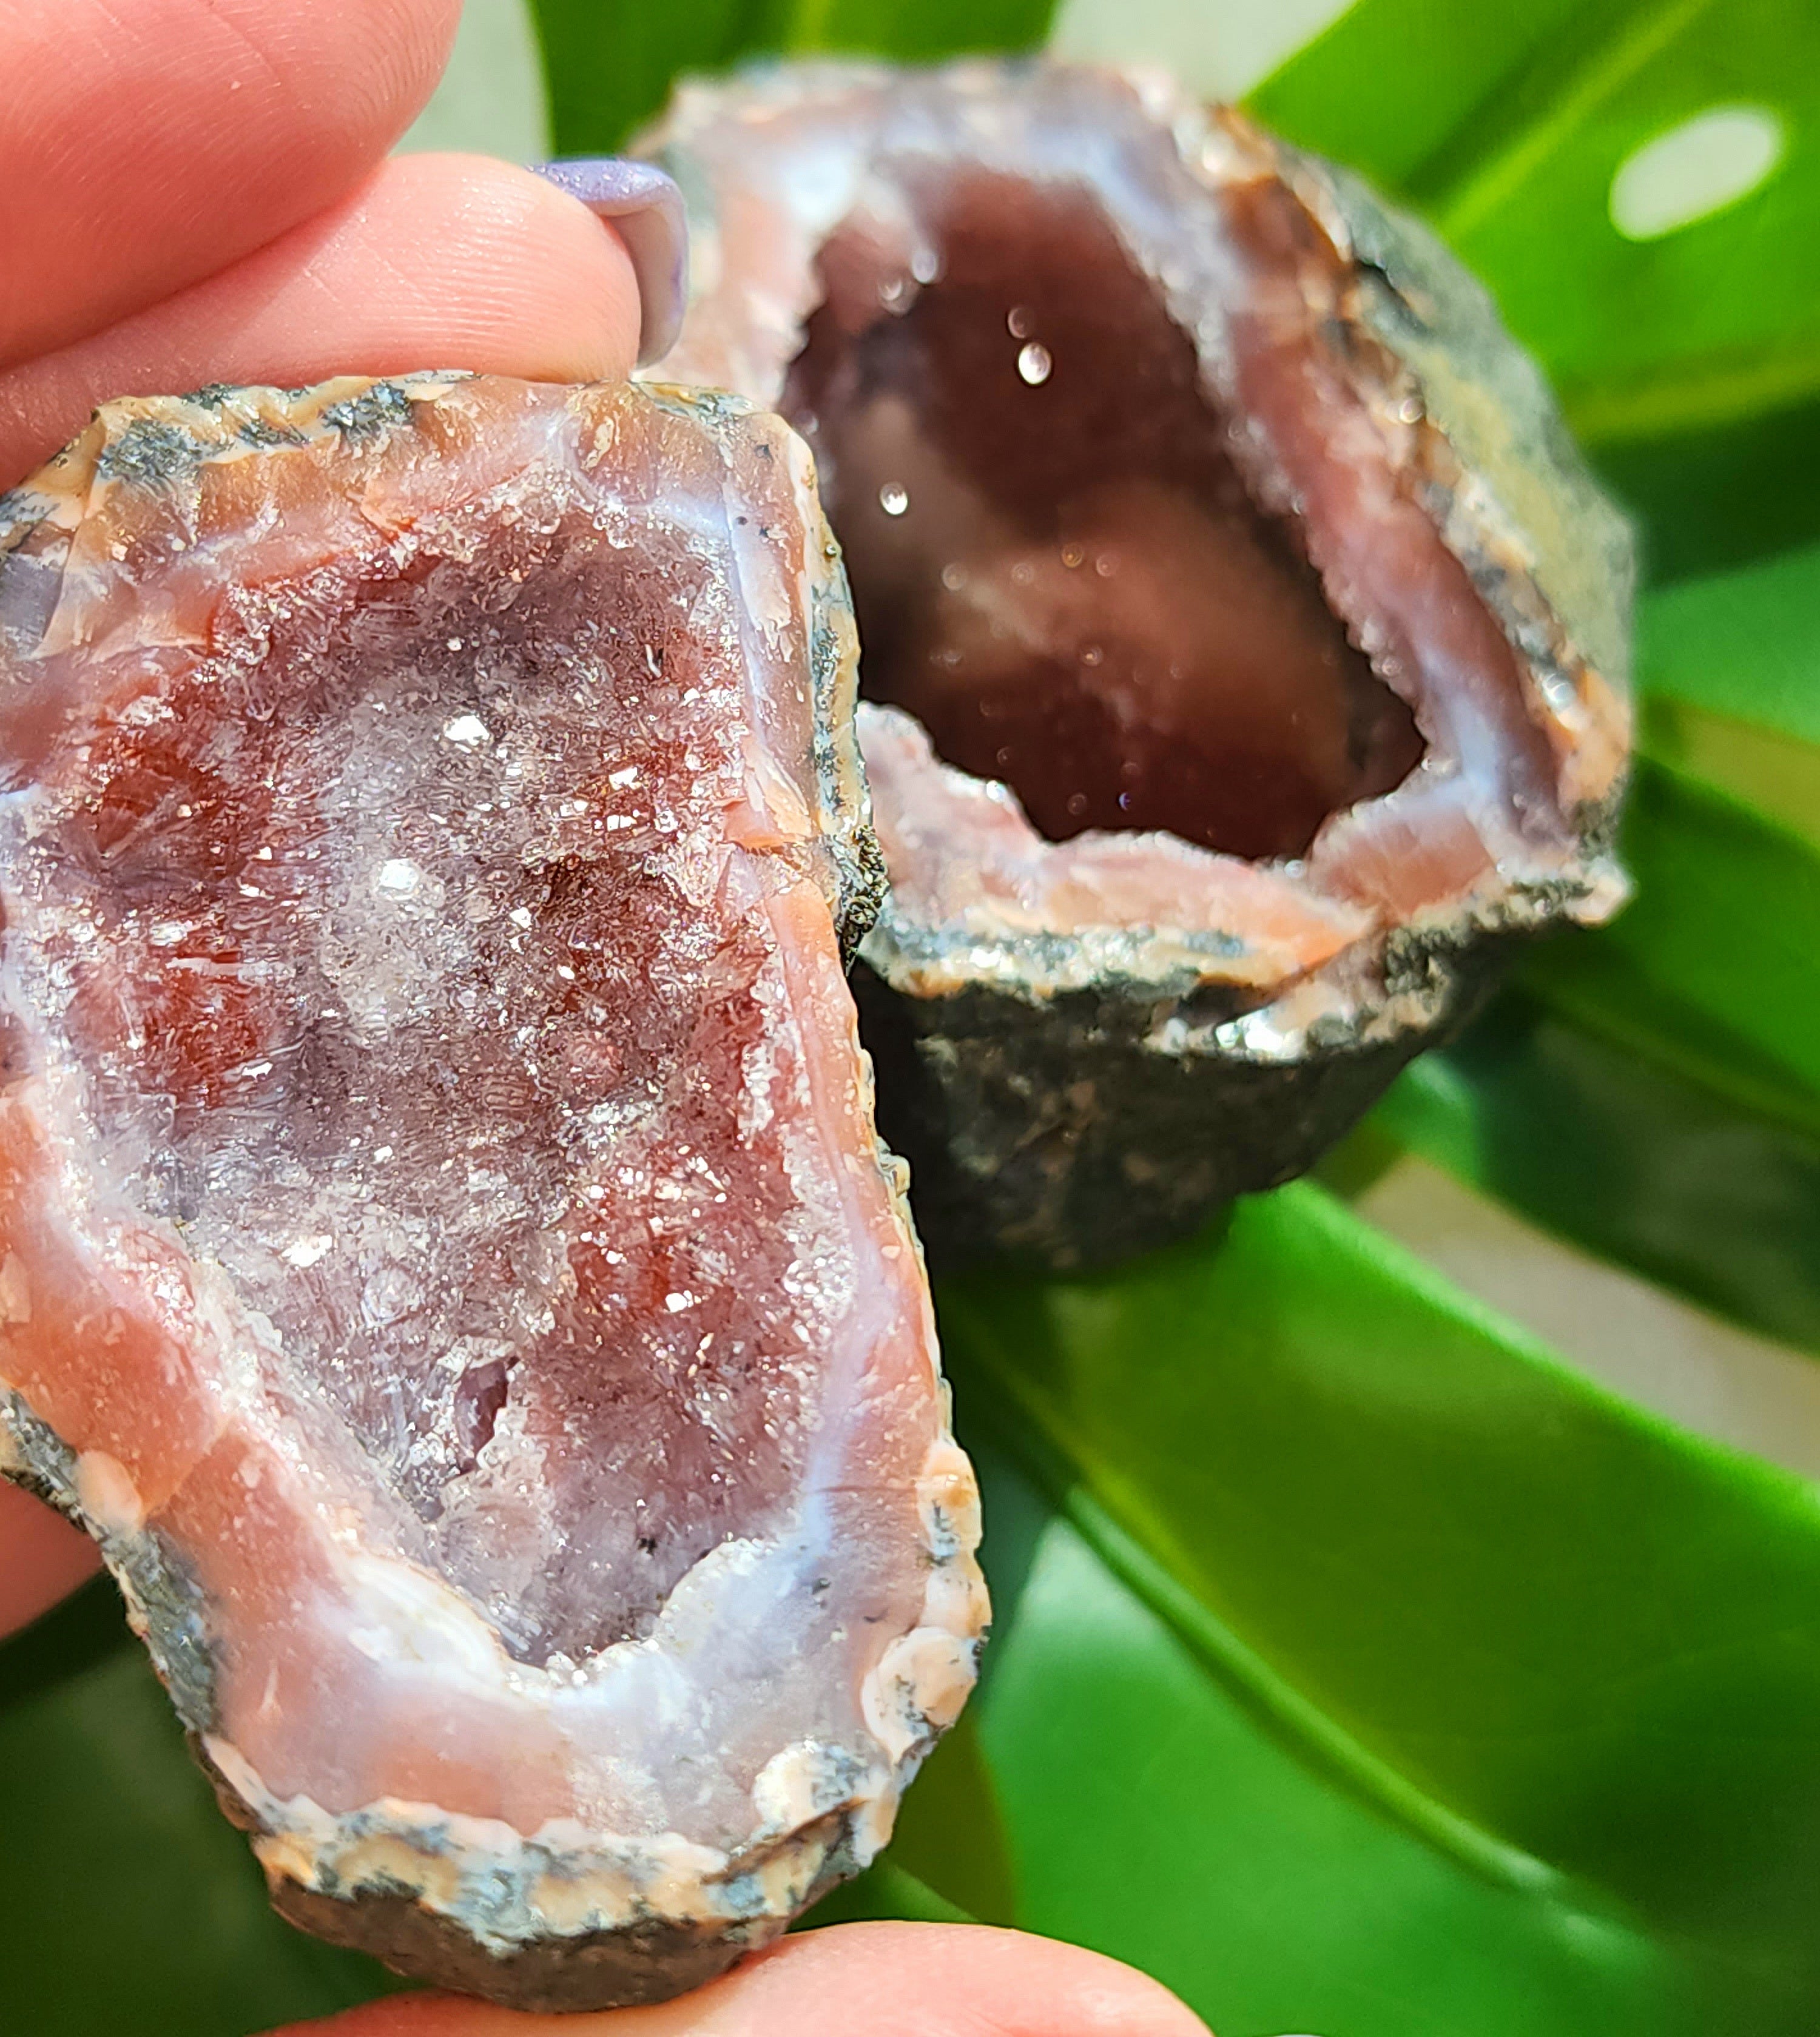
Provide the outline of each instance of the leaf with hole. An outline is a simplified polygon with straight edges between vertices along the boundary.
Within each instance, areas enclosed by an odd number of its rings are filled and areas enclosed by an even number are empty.
[[[1814,527],[1811,493],[1776,455],[1792,431],[1811,444],[1812,408],[1820,393],[1820,17],[1803,0],[1611,0],[1478,11],[1419,0],[1362,0],[1254,94],[1258,111],[1296,139],[1349,162],[1424,213],[1493,289],[1511,324],[1555,378],[1575,426],[1633,495],[1674,530],[1677,564],[1735,542],[1717,518],[1702,534],[1696,507],[1680,498],[1689,460],[1724,459],[1706,435],[1775,414],[1784,419],[1731,482],[1773,542]],[[1642,239],[1626,235],[1614,219],[1614,193],[1620,219],[1659,226],[1677,209],[1684,223]],[[1735,153],[1714,149],[1712,121],[1725,116]],[[1667,442],[1678,457],[1652,463],[1646,450]],[[1389,89],[1360,89],[1360,80],[1394,81]]]

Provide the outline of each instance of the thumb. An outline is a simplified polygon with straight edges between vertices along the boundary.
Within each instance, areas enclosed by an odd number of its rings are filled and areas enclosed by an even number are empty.
[[[447,1996],[400,1997],[278,2034],[278,2037],[850,2037],[862,2031],[867,2037],[1209,2037],[1203,2023],[1158,1983],[1111,1960],[1077,1947],[989,1926],[881,1922],[835,1926],[790,1937],[698,1993],[659,2006],[562,2016],[528,2016]]]
[[[34,1619],[99,1568],[100,1557],[90,1539],[29,1493],[0,1479],[0,1638]]]

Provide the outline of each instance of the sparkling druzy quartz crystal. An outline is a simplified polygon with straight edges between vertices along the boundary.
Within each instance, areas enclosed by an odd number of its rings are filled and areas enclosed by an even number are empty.
[[[228,1813],[246,1827],[283,1913],[414,1972],[521,2005],[577,2008],[660,1997],[712,1975],[878,1850],[906,1780],[967,1693],[984,1612],[973,1479],[949,1434],[925,1282],[895,1162],[880,1148],[842,956],[876,909],[877,879],[852,735],[853,622],[801,441],[736,399],[445,376],[120,402],[0,508],[0,826],[5,1069],[0,1103],[0,1463],[96,1535]]]
[[[729,387],[785,412],[810,440],[852,582],[862,641],[861,736],[892,889],[857,977],[887,1136],[910,1155],[919,1220],[933,1248],[998,1244],[1069,1264],[1168,1236],[1222,1199],[1304,1169],[1417,1052],[1459,1022],[1512,946],[1553,920],[1600,920],[1624,895],[1610,845],[1628,754],[1629,531],[1585,474],[1535,368],[1503,332],[1485,296],[1421,227],[1387,210],[1354,180],[1160,81],[1041,62],[969,62],[929,73],[815,63],[685,88],[649,146],[682,184],[694,232],[694,300],[662,373]]]

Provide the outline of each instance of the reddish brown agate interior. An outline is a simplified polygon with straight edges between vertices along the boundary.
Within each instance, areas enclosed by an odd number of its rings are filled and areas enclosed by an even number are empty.
[[[1424,745],[1409,707],[1375,676],[1328,606],[1291,520],[1260,512],[1229,453],[1229,426],[1202,389],[1195,350],[1085,191],[976,172],[945,184],[918,207],[922,242],[907,264],[897,237],[857,214],[831,235],[818,258],[823,291],[781,406],[815,445],[827,508],[846,551],[863,643],[862,691],[914,713],[950,763],[1012,786],[1040,833],[1060,841],[1088,829],[1166,831],[1205,848],[1258,859],[1303,854],[1328,816],[1396,787],[1421,758]]]
[[[587,513],[535,488],[452,524],[402,572],[384,548],[233,597],[207,621],[212,651],[121,693],[45,761],[41,793],[63,817],[39,842],[50,935],[69,1041],[89,1070],[89,1110],[129,1170],[113,1192],[181,1234],[274,1328],[303,1419],[324,1404],[398,1506],[407,1545],[481,1604],[513,1652],[537,1662],[643,1633],[690,1566],[729,1536],[765,1532],[800,1481],[812,1384],[793,1241],[788,1113],[754,1106],[751,1056],[762,1056],[775,1101],[801,1079],[778,1009],[779,929],[727,864],[722,818],[745,725],[736,676],[699,627],[727,601],[684,532],[628,552],[606,546]]]

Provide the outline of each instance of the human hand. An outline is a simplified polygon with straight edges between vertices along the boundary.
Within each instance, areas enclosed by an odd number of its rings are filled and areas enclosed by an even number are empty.
[[[460,13],[460,0],[340,0],[332,7],[265,0],[0,0],[8,110],[0,121],[0,492],[68,440],[96,402],[119,395],[180,392],[215,380],[303,384],[337,373],[384,373],[447,365],[557,380],[616,378],[631,367],[640,324],[638,283],[626,244],[574,198],[524,169],[472,155],[386,156],[441,74]]]
[[[119,395],[176,392],[216,381],[304,384],[331,375],[456,366],[548,380],[613,379],[629,372],[640,343],[640,274],[664,283],[663,229],[649,218],[615,231],[573,196],[522,169],[474,156],[386,157],[440,75],[460,10],[458,0],[0,0],[9,111],[0,122],[0,493],[73,436],[96,403]],[[306,2027],[316,2037],[1194,2037],[1204,2026],[1156,1984],[1098,1955],[1010,1931],[877,1923],[837,1927],[790,1938],[698,1994],[661,2007],[563,2018],[528,2017],[444,1996],[405,1996]],[[92,1544],[35,1499],[0,1480],[0,1637],[29,1622],[97,1566]]]

